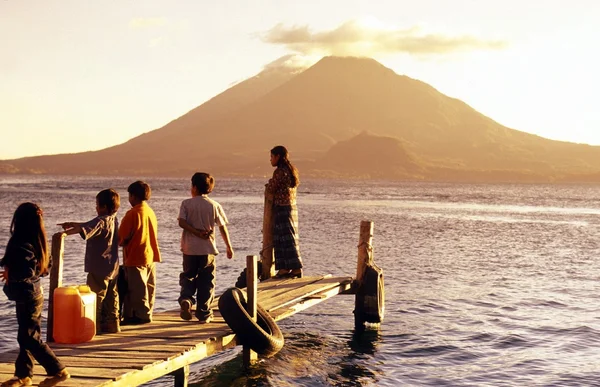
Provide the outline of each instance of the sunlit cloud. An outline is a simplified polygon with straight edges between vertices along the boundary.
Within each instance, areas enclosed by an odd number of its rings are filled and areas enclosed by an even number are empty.
[[[157,36],[159,37],[152,38],[148,44],[148,47],[152,48],[161,46],[165,45],[168,41],[168,38],[164,36]]]
[[[136,18],[129,21],[129,29],[136,31],[132,33],[147,39],[145,46],[151,48],[155,48],[164,47],[172,44],[180,35],[188,33],[190,27],[188,20],[171,20],[160,17],[147,17],[143,18]]]
[[[163,26],[167,24],[167,19],[159,17],[147,17],[143,18],[135,18],[129,21],[129,28],[134,29],[145,29],[159,27]]]
[[[288,54],[273,61],[264,66],[263,70],[280,69],[282,68],[287,69],[297,69],[300,71],[307,68],[311,66],[321,59],[321,56],[302,55],[296,54]]]
[[[263,41],[267,43],[281,45],[295,52],[305,55],[338,55],[371,56],[404,53],[414,55],[434,55],[484,50],[499,50],[507,47],[507,43],[500,40],[487,40],[468,35],[452,36],[440,33],[426,32],[423,27],[417,26],[406,28],[391,27],[372,19],[360,21],[356,20],[348,21],[331,30],[318,32],[312,31],[308,25],[296,26],[286,26],[280,23],[260,36]]]

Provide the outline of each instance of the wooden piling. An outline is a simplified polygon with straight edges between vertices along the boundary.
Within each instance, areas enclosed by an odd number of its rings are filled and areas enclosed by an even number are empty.
[[[52,264],[50,272],[49,296],[48,309],[47,334],[46,341],[53,342],[53,321],[54,317],[53,313],[54,291],[57,288],[62,286],[63,268],[64,240],[66,235],[62,232],[58,232],[53,235],[51,249],[51,260]]]
[[[372,242],[373,234],[373,222],[367,221],[362,221],[360,227],[360,232],[358,249],[357,273],[353,284],[353,288],[355,292],[355,308],[354,312],[355,322],[355,327],[358,331],[364,328],[365,323],[371,323],[378,324],[382,322],[384,316],[385,304],[385,296],[383,270],[374,263]]]
[[[189,364],[186,364],[181,368],[173,372],[172,374],[174,377],[174,387],[188,387],[189,379]]]
[[[258,285],[257,264],[258,257],[256,256],[250,255],[246,257],[247,263],[247,289],[246,287],[247,295],[247,311],[251,318],[255,321],[257,320],[257,289]],[[250,367],[258,358],[257,353],[250,349],[250,347],[243,345],[243,363],[245,368]]]
[[[373,221],[361,221],[358,248],[357,270],[355,279],[357,288],[362,285],[366,268],[373,263],[372,250],[372,242],[374,227]]]
[[[263,217],[262,239],[261,262],[262,266],[261,277],[263,281],[274,276],[275,272],[274,261],[273,234],[274,226],[274,214],[273,210],[274,204],[274,198],[272,193],[271,193],[265,188],[264,214]]]

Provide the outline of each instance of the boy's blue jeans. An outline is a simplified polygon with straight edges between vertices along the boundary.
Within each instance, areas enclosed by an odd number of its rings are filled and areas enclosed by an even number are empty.
[[[53,352],[41,338],[41,315],[43,304],[43,294],[39,294],[38,296],[32,299],[20,300],[16,302],[16,310],[18,326],[18,331],[17,338],[20,349],[18,356],[15,363],[15,371],[14,375],[19,378],[33,377],[34,358],[43,366],[49,376],[53,376],[63,369],[64,365],[59,361]]]
[[[189,255],[183,254],[183,271],[180,275],[181,292],[178,301],[180,304],[186,298],[197,305],[195,315],[201,321],[213,316],[211,305],[214,299],[215,280],[216,268],[214,255]],[[196,303],[193,297],[196,296]]]

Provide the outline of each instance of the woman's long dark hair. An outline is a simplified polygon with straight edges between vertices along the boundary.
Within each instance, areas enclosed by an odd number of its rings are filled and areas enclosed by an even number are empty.
[[[24,242],[29,243],[33,246],[36,257],[39,270],[41,275],[47,273],[50,259],[47,250],[47,242],[42,209],[34,203],[26,202],[18,206],[13,216],[10,228],[11,238],[9,242]]]
[[[279,161],[278,159],[277,167],[286,168],[291,172],[292,179],[291,186],[293,188],[298,186],[300,182],[298,170],[295,168],[289,160],[289,156],[288,151],[284,146],[279,145],[271,149],[271,154],[276,155],[274,156],[279,156]]]

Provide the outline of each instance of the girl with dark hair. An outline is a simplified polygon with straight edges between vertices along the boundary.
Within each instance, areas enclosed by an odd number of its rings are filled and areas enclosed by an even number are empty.
[[[273,243],[275,259],[275,267],[277,271],[276,278],[302,278],[302,261],[299,248],[298,219],[296,200],[297,188],[300,182],[298,171],[289,160],[288,150],[283,146],[275,146],[271,151],[270,164],[276,168],[271,179],[266,186],[269,193],[273,194],[274,200],[274,228]]]
[[[16,310],[18,326],[17,340],[19,344],[20,351],[16,360],[14,377],[2,383],[1,387],[14,386],[26,386],[32,384],[34,358],[44,367],[49,377],[41,382],[39,386],[51,386],[69,378],[70,376],[63,364],[59,361],[51,349],[41,340],[41,315],[43,304],[43,293],[40,277],[48,274],[49,258],[42,209],[35,204],[28,202],[20,205],[14,213],[10,229],[11,236],[7,245],[5,254],[0,262],[0,266],[5,267],[1,277],[5,282],[4,291],[9,300],[16,301]]]

